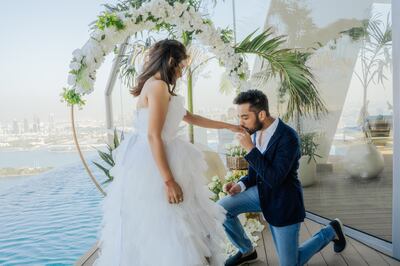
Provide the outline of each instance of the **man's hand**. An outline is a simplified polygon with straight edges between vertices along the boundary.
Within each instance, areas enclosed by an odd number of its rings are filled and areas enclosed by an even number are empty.
[[[225,183],[223,190],[230,195],[233,196],[241,192],[241,188],[240,185],[234,182],[230,182],[226,184]]]
[[[241,133],[237,133],[236,136],[236,138],[242,147],[248,152],[249,152],[254,148],[254,144],[253,143],[250,135],[247,131],[243,129]]]

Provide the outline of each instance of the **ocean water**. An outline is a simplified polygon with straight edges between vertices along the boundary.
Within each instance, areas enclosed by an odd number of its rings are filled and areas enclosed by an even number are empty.
[[[4,177],[0,179],[0,265],[71,265],[83,255],[96,241],[101,220],[100,203],[103,197],[93,184],[80,162],[76,161],[42,174],[34,176],[14,177]],[[107,178],[92,164],[91,168],[99,181],[103,182]],[[87,158],[89,162],[97,157],[93,156]]]

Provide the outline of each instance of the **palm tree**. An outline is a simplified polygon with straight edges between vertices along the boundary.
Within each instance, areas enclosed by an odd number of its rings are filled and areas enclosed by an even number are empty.
[[[360,41],[362,45],[360,53],[361,65],[361,73],[355,72],[356,77],[360,82],[363,88],[363,105],[360,112],[361,125],[367,139],[369,139],[370,135],[367,127],[368,111],[368,89],[371,83],[371,82],[384,84],[382,83],[387,79],[384,74],[384,70],[391,67],[391,54],[390,50],[392,43],[392,31],[390,21],[390,14],[388,15],[387,22],[384,24],[379,18],[379,14],[376,14],[370,19],[362,21],[362,25],[359,27],[354,27],[348,30],[343,31],[340,33],[350,36],[353,41]]]
[[[258,81],[258,85],[262,86],[273,77],[278,77],[280,82],[279,91],[279,96],[282,100],[286,94],[288,97],[286,109],[283,119],[287,121],[292,119],[296,119],[296,129],[301,132],[300,121],[300,116],[311,116],[317,119],[322,115],[327,113],[327,109],[315,85],[314,77],[306,63],[312,54],[309,50],[306,52],[294,49],[282,48],[282,46],[286,41],[286,37],[282,35],[273,37],[273,31],[269,28],[261,34],[253,37],[254,33],[250,34],[240,43],[236,47],[236,52],[246,54],[254,54],[262,59],[261,71],[254,74],[253,78]]]

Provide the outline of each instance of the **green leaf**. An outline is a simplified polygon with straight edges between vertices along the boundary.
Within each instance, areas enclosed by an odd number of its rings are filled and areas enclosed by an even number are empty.
[[[81,96],[77,93],[76,93],[74,89],[63,88],[63,92],[60,94],[62,103],[63,102],[67,102],[70,105],[77,105],[80,107],[82,107],[85,103],[85,101],[81,99]]]
[[[117,132],[116,128],[114,128],[114,135],[113,137],[114,149],[118,147],[119,145],[118,135]]]
[[[110,173],[109,169],[107,169],[101,165],[96,162],[92,161],[93,163],[94,164],[103,171],[108,178],[109,181],[112,181],[113,179],[113,178],[110,174]]]

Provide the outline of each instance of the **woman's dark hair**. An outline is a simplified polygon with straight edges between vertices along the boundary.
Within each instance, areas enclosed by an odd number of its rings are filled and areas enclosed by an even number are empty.
[[[258,90],[249,90],[241,92],[236,96],[236,97],[233,102],[235,104],[242,104],[249,103],[250,105],[250,110],[253,112],[257,113],[261,111],[266,111],[267,116],[270,116],[269,109],[268,101],[267,97],[262,91]]]
[[[179,66],[179,63],[187,58],[186,48],[181,42],[174,40],[169,39],[165,39],[157,42],[150,48],[147,61],[144,65],[143,72],[139,76],[137,80],[137,85],[130,90],[131,94],[136,97],[140,95],[144,85],[147,80],[158,72],[160,72],[161,80],[165,81],[168,86],[168,90],[170,94],[175,95],[174,91],[176,86],[176,71]],[[172,88],[170,87],[172,84]]]

